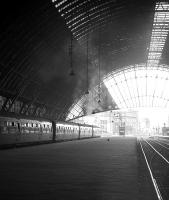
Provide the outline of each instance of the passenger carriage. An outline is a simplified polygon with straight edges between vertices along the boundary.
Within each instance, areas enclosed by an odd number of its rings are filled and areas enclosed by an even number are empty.
[[[53,138],[53,134],[52,123],[49,121],[36,120],[19,118],[3,117],[4,116],[0,117],[0,144],[11,144],[20,143],[41,141],[45,140],[50,140]]]
[[[53,122],[49,120],[37,119],[29,119],[25,117],[18,116],[16,117],[0,116],[0,145],[17,144],[21,144],[38,142],[47,141],[51,141],[70,140],[86,138],[87,138],[99,135],[99,131],[98,127],[90,125],[74,123],[72,122]],[[52,127],[55,126],[54,128]]]

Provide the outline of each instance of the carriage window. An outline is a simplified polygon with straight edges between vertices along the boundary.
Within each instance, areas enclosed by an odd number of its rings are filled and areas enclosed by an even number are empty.
[[[36,124],[37,129],[38,128],[38,124]]]
[[[28,123],[26,123],[26,127],[28,127]]]
[[[12,122],[12,126],[15,126],[15,124],[16,123]]]
[[[33,127],[34,127],[32,122],[31,125]]]
[[[43,125],[44,127],[45,129],[45,124]]]
[[[10,126],[10,122],[8,120],[7,122],[7,126]]]

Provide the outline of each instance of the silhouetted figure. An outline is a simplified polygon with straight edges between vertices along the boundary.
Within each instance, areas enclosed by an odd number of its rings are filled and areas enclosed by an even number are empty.
[[[107,140],[108,141],[110,141],[109,137]]]

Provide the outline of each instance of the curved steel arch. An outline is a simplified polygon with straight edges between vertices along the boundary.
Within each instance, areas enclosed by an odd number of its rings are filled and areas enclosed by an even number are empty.
[[[67,120],[68,120],[87,115],[104,110],[109,110],[133,108],[152,107],[169,108],[169,94],[167,89],[167,85],[169,85],[169,66],[164,64],[157,66],[146,67],[148,66],[144,63],[126,66],[119,68],[104,76],[101,85],[101,102],[98,103],[98,91],[99,85],[93,88],[89,91],[89,95],[84,94],[78,99],[74,103],[70,108],[67,114]],[[111,95],[111,101],[109,101],[109,105],[105,108],[102,103],[105,101],[105,91]]]
[[[167,65],[152,66],[150,67],[145,64],[136,64],[138,65],[129,66],[122,68],[111,73],[104,77],[103,81],[112,97],[120,109],[130,108],[147,107],[156,107],[169,108],[169,94],[167,90],[167,86],[169,83],[169,66]]]
[[[99,44],[102,49],[102,68],[106,74],[116,68],[115,66],[120,66],[134,63],[145,62],[143,55],[147,46],[147,34],[151,25],[152,19],[151,13],[154,6],[154,0],[142,0],[141,2],[133,0],[75,0],[71,1],[56,0],[52,5],[51,0],[38,0],[32,4],[29,0],[22,5],[26,11],[20,15],[20,8],[17,9],[17,4],[14,2],[16,9],[10,3],[7,7],[6,13],[10,15],[9,8],[11,5],[12,10],[17,13],[17,19],[10,18],[9,24],[4,25],[3,30],[0,34],[0,65],[2,66],[0,70],[0,84],[4,86],[0,92],[0,95],[7,98],[6,104],[4,102],[4,107],[13,109],[15,102],[20,101],[21,105],[20,112],[24,111],[26,113],[33,104],[35,107],[33,113],[37,116],[40,109],[45,116],[60,119],[65,119],[70,106],[78,99],[85,89],[85,83],[84,72],[86,56],[85,51],[81,44],[85,45],[86,39],[86,35],[90,33],[89,55],[90,64],[89,68],[90,74],[89,83],[93,83],[93,75],[96,80],[97,67],[94,63],[98,60],[97,52]],[[74,24],[77,32],[74,36],[74,41],[78,47],[74,52],[74,71],[77,76],[69,77],[69,59],[68,50],[70,41],[71,29],[67,29]],[[49,82],[44,82],[43,77],[40,76],[39,71],[44,70],[44,75],[47,76],[49,69],[56,74]],[[133,56],[127,61],[122,62],[124,58],[128,57],[129,53]],[[55,5],[59,2],[58,13],[53,5]],[[135,54],[136,50],[140,60],[135,60]],[[101,29],[101,40],[97,39]],[[93,97],[97,97],[97,92],[93,92]],[[106,105],[101,105],[102,109],[106,109]],[[87,22],[78,27],[77,26],[81,23]],[[78,44],[75,38],[80,39]],[[85,108],[82,112],[86,113]],[[67,59],[66,64],[63,62]],[[23,80],[27,77],[27,81]],[[81,53],[78,48],[81,48]],[[69,5],[72,1],[73,4]],[[63,52],[60,51],[64,48]]]
[[[146,10],[153,11],[154,9],[155,1],[153,0],[149,2],[144,1],[139,3],[139,2],[134,1],[118,0],[120,1],[113,0],[109,0],[105,1],[101,0],[95,0],[89,1],[91,0],[85,0],[81,1],[77,0],[71,1],[59,0],[57,1],[52,1],[56,8],[60,14],[65,20],[67,25],[70,29],[77,40],[81,40],[82,39],[85,33],[83,32],[89,32],[93,30],[95,25],[100,23],[101,17],[103,21],[104,20],[106,25],[108,25],[110,21],[112,21],[114,16],[113,15],[114,12],[118,13],[116,15],[120,17],[120,16],[124,18],[124,13],[125,9],[128,13],[133,13],[137,14],[142,11],[147,12]],[[109,13],[109,17],[107,16]],[[100,19],[98,20],[95,19]],[[90,25],[90,30],[89,28]]]

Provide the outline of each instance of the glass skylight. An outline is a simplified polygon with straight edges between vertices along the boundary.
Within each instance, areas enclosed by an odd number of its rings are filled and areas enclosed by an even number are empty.
[[[80,100],[77,100],[79,101],[73,104],[71,110],[70,108],[69,113],[66,120],[72,119],[79,116],[79,115],[83,115],[83,107],[85,99],[85,95],[83,96],[82,96]]]
[[[69,112],[66,119],[67,120],[73,119],[77,117],[83,116],[87,114],[91,114],[95,109],[101,110],[100,104],[98,103],[100,99],[101,102],[105,101],[103,99],[103,94],[99,96],[100,88],[100,86],[98,85],[94,87],[93,86],[92,90],[89,90],[89,94],[85,94],[81,96],[81,98],[76,100],[75,102],[71,107],[69,110]]]
[[[159,62],[161,58],[162,53],[168,33],[169,29],[169,4],[166,2],[159,2],[157,3],[156,4],[154,17],[153,28],[151,38],[150,46],[149,51],[147,65],[150,66],[158,66]]]
[[[169,4],[166,2],[159,2],[156,3],[152,33],[148,56],[147,64],[136,65],[134,66],[130,66],[127,70],[125,69],[118,72],[113,72],[108,76],[104,79],[104,83],[119,108],[129,108],[150,107],[154,107],[169,108],[169,92],[167,91],[169,82],[168,83],[169,77],[169,70],[163,65],[159,65],[162,54],[163,49],[166,41],[169,29]]]
[[[122,70],[117,72],[113,72],[106,77],[105,77],[103,81],[109,92],[119,108],[129,108],[150,107],[154,107],[169,108],[169,94],[168,90],[169,80],[169,71],[168,66],[164,65],[159,65],[158,67],[152,66],[147,67],[146,64],[139,64],[141,65],[130,66]]]
[[[85,38],[89,31],[92,32],[92,31],[97,29],[96,26],[101,27],[105,26],[105,25],[109,18],[114,17],[115,13],[117,13],[117,9],[113,14],[110,10],[110,5],[112,4],[112,0],[108,0],[105,2],[98,2],[100,3],[90,1],[88,0],[74,0],[70,1],[66,0],[52,0],[53,3],[62,17],[64,17],[65,20],[68,27],[71,31],[72,32],[74,37],[80,42],[80,39]],[[90,9],[87,9],[88,6],[90,6]],[[88,28],[89,24],[90,22],[90,28]]]

